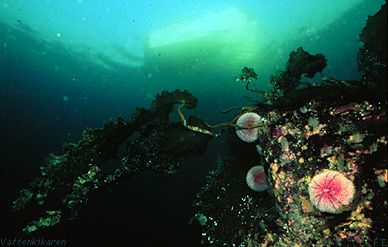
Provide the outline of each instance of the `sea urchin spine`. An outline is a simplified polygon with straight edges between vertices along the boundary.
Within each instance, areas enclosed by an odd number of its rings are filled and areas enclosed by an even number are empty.
[[[309,185],[309,192],[310,200],[312,203],[319,211],[324,212],[333,213],[337,214],[342,212],[344,207],[349,205],[352,201],[354,196],[355,191],[354,187],[353,182],[337,171],[328,170],[314,176]]]

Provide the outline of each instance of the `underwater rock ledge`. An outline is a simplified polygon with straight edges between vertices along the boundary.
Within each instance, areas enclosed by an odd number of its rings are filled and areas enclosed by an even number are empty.
[[[174,109],[174,105],[179,104],[190,109],[195,108],[198,100],[187,91],[176,90],[172,92],[163,92],[157,96],[149,109],[138,108],[129,121],[120,117],[106,121],[103,128],[97,129],[88,128],[82,134],[80,141],[76,143],[67,143],[63,145],[64,155],[51,155],[46,160],[46,164],[41,167],[41,176],[34,179],[27,188],[21,190],[19,197],[13,203],[13,210],[18,212],[19,221],[24,233],[29,234],[45,228],[54,226],[63,220],[74,219],[78,214],[79,209],[87,203],[89,194],[118,184],[123,180],[146,169],[151,169],[158,172],[170,174],[175,172],[185,159],[202,154],[212,136],[189,130],[180,123],[171,122],[168,117]],[[101,167],[110,160],[114,160],[121,165],[112,172]],[[194,116],[189,116],[189,123],[204,126],[202,120]],[[120,146],[124,146],[125,151],[119,155],[118,150]],[[36,215],[32,219],[30,215]],[[24,226],[27,222],[31,222]]]
[[[298,52],[310,58],[314,56],[307,53],[301,48],[290,54],[289,64],[296,63],[271,79],[275,90],[266,95],[265,101],[244,109],[259,114],[265,121],[254,128],[258,128],[258,140],[251,145],[238,139],[233,128],[229,128],[227,141],[230,149],[230,156],[219,159],[218,168],[209,174],[207,181],[198,194],[193,206],[197,210],[191,222],[197,222],[202,228],[202,246],[375,246],[376,240],[384,239],[388,206],[386,188],[388,174],[387,165],[387,120],[386,69],[386,6],[385,3],[377,14],[369,17],[360,37],[364,44],[358,53],[359,64],[363,79],[359,81],[347,81],[325,78],[322,83],[300,87],[300,81],[306,59],[295,59]],[[265,168],[269,186],[268,192],[252,192],[243,178],[250,168],[261,164]],[[311,66],[313,74],[322,70],[326,60],[319,55]],[[287,72],[289,68],[296,69],[292,73]],[[248,83],[251,78],[242,76]],[[295,80],[288,78],[291,73]],[[247,114],[243,111],[240,115]]]
[[[346,246],[350,245],[367,246],[371,244],[375,236],[383,236],[384,223],[380,221],[382,215],[386,215],[386,197],[386,188],[379,186],[376,174],[386,173],[386,162],[387,134],[384,130],[387,118],[378,118],[387,114],[383,105],[365,102],[342,106],[314,101],[310,101],[298,109],[291,111],[270,110],[264,117],[268,120],[261,128],[256,147],[259,152],[249,160],[241,154],[233,153],[233,157],[220,160],[219,168],[210,174],[207,183],[198,194],[194,206],[198,210],[194,218],[200,222],[207,218],[206,224],[202,223],[204,246],[284,246],[292,244],[303,246],[308,243],[317,246]],[[334,214],[322,212],[313,205],[308,189],[313,177],[322,172],[332,170],[338,172],[354,183],[355,192],[351,203]],[[260,164],[266,167],[270,192],[253,193],[245,183],[244,176],[247,171],[245,164],[255,165]],[[378,132],[370,120],[378,122]]]

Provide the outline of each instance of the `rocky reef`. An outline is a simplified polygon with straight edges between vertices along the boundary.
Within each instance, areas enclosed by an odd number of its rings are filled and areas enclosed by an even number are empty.
[[[256,142],[247,143],[238,139],[233,128],[229,128],[228,137],[230,156],[220,159],[217,170],[210,173],[207,183],[198,194],[194,206],[197,210],[192,221],[198,222],[202,227],[202,245],[207,246],[377,246],[385,236],[386,223],[382,220],[387,217],[386,183],[388,182],[387,163],[387,102],[385,96],[378,90],[384,90],[386,61],[386,21],[382,16],[386,15],[386,5],[374,16],[369,17],[367,24],[360,37],[364,44],[359,53],[360,72],[365,76],[359,81],[347,81],[325,78],[319,83],[302,87],[300,83],[302,76],[312,77],[326,66],[326,60],[322,54],[312,55],[300,48],[291,53],[286,69],[270,79],[275,89],[264,101],[237,115],[242,115],[249,111],[259,114],[265,120],[253,128],[258,128]],[[245,182],[244,177],[250,167],[264,165],[270,189],[266,192],[252,192]]]
[[[386,99],[387,91],[387,45],[386,47],[387,39],[387,13],[386,4],[374,15],[369,17],[365,26],[360,35],[360,40],[363,45],[359,51],[357,61],[359,69],[362,74],[364,82],[365,81],[371,82],[372,86],[378,88],[376,96]]]
[[[96,193],[100,190],[119,184],[121,180],[147,169],[151,169],[158,172],[170,174],[175,172],[179,167],[182,161],[190,157],[202,154],[212,136],[190,130],[180,123],[170,122],[169,117],[176,104],[191,109],[196,107],[197,99],[187,91],[177,91],[171,92],[163,92],[156,97],[149,109],[138,108],[129,121],[120,117],[107,121],[101,129],[86,129],[77,143],[65,143],[63,147],[64,153],[60,155],[49,154],[45,165],[41,167],[41,176],[34,179],[27,188],[21,190],[19,197],[13,203],[13,209],[18,212],[19,221],[21,225],[26,224],[22,230],[28,234],[57,224],[62,220],[68,220],[76,217],[80,208],[86,204],[90,193]],[[192,116],[188,119],[188,124],[205,125],[199,118]],[[102,166],[113,160],[120,164],[116,167]],[[119,148],[125,151],[119,152]]]

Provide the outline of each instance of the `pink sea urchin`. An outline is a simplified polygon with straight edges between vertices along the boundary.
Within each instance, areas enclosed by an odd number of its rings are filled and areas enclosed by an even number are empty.
[[[259,192],[265,191],[268,187],[268,185],[265,172],[263,166],[254,166],[247,172],[246,179],[247,185],[253,190]]]
[[[314,176],[309,185],[309,192],[310,200],[315,207],[322,212],[335,213],[340,213],[343,211],[343,207],[348,205],[352,202],[354,195],[355,189],[352,181],[347,178],[342,174],[340,172],[331,170],[327,170]]]
[[[257,114],[253,112],[247,112],[249,113],[245,113],[239,117],[236,123],[238,127],[236,129],[236,133],[239,138],[244,141],[250,143],[255,142],[258,138],[258,128],[246,129],[240,129],[239,127],[245,128],[249,128],[250,127],[255,126],[261,123],[261,117]]]

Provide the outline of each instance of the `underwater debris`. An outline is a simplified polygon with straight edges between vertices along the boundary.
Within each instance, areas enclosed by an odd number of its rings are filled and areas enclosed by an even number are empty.
[[[174,105],[184,103],[187,108],[191,109],[196,107],[197,99],[187,91],[176,91],[170,92],[163,92],[157,96],[149,109],[137,109],[130,120],[126,120],[120,117],[115,120],[110,120],[105,123],[103,128],[97,129],[87,129],[83,132],[79,143],[64,143],[64,155],[50,155],[46,161],[46,165],[41,168],[41,176],[34,179],[27,188],[21,190],[19,197],[14,200],[13,207],[14,211],[23,212],[39,207],[39,211],[56,212],[47,216],[41,217],[36,220],[26,219],[20,219],[20,222],[31,221],[23,230],[28,233],[55,225],[61,220],[68,220],[77,217],[79,209],[86,204],[90,193],[118,184],[123,179],[147,169],[152,169],[156,171],[169,174],[175,172],[186,158],[201,154],[206,148],[207,143],[211,140],[211,136],[189,130],[179,123],[169,122],[169,115],[172,111]],[[112,172],[102,169],[102,165],[113,159],[121,162],[120,166]],[[188,120],[191,125],[197,125],[204,129],[207,128],[203,121],[191,115]],[[121,145],[125,145],[125,150],[119,157],[117,150]],[[134,133],[138,133],[138,137],[133,137]]]

